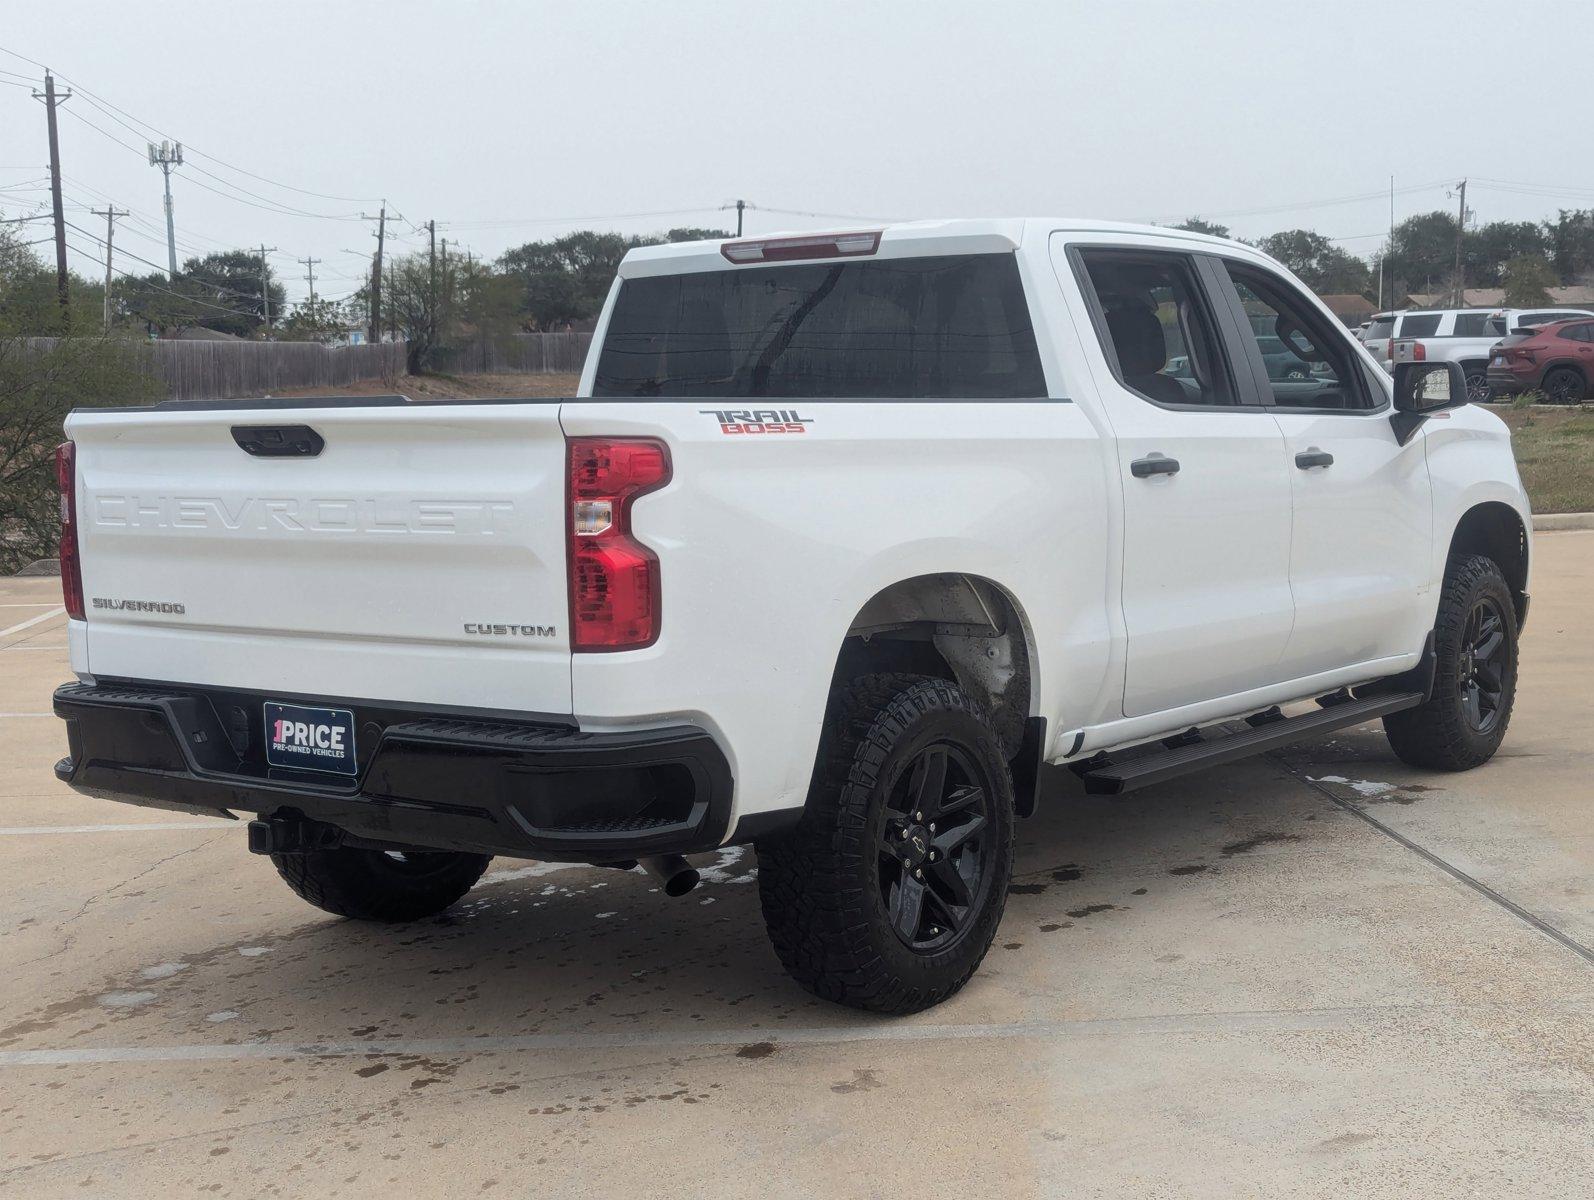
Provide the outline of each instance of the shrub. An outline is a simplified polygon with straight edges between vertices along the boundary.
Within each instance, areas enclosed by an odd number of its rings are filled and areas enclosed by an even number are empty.
[[[74,406],[146,403],[159,398],[159,386],[142,363],[141,348],[135,344],[96,337],[75,337],[59,339],[0,339],[0,575],[9,574],[35,560],[56,555],[59,513],[53,458],[54,448],[62,439],[62,423]]]

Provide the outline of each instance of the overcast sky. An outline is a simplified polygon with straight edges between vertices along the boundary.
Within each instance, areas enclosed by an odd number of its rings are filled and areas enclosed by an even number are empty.
[[[165,264],[159,171],[145,161],[146,122],[190,148],[189,164],[173,175],[178,238],[190,251],[267,243],[293,298],[304,295],[302,256],[319,257],[317,293],[342,297],[357,288],[373,239],[358,216],[386,199],[401,215],[399,250],[422,248],[424,221],[480,256],[585,226],[634,232],[735,220],[717,207],[739,196],[753,202],[748,231],[866,224],[882,217],[1060,214],[1168,222],[1197,213],[1253,237],[1289,227],[1316,228],[1362,256],[1375,251],[1389,220],[1389,176],[1395,175],[1397,217],[1455,204],[1445,191],[1466,175],[1475,220],[1541,219],[1561,207],[1594,207],[1594,155],[1563,120],[1582,111],[1564,90],[1573,74],[1535,67],[1594,46],[1594,3],[1416,2],[1271,2],[832,0],[478,2],[203,2],[29,4],[5,0],[0,46],[43,63],[118,111],[113,116],[77,97],[64,106],[60,134],[70,221],[99,234],[107,197],[138,217],[118,224],[117,249]],[[0,206],[13,216],[48,198],[39,181],[47,156],[43,108],[22,87],[0,86]],[[100,246],[73,230],[75,267],[93,274]],[[0,53],[0,83],[42,74],[23,59]]]

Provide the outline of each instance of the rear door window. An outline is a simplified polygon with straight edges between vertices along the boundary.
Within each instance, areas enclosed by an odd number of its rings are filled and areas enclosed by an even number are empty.
[[[1013,254],[981,254],[753,267],[627,279],[622,283],[601,349],[593,389],[598,397],[957,398],[1001,399],[1045,397],[1046,387],[1027,302]]]
[[[1407,314],[1401,324],[1400,338],[1418,338],[1434,336],[1438,330],[1442,314],[1431,313]]]
[[[1087,296],[1093,299],[1098,332],[1109,365],[1122,385],[1153,403],[1172,406],[1232,406],[1238,403],[1226,360],[1220,354],[1214,324],[1190,256],[1176,253],[1082,248],[1077,252]]]
[[[1481,312],[1456,313],[1454,331],[1454,337],[1488,337],[1490,332],[1488,328],[1489,314]]]

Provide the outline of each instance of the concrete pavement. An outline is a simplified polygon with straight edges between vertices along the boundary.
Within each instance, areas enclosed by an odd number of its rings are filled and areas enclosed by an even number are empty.
[[[372,927],[336,920],[299,902],[229,824],[78,798],[49,773],[65,742],[48,696],[68,672],[54,580],[0,580],[0,607],[0,1195],[461,1196],[489,1194],[700,1196],[1589,1196],[1594,1117],[1594,828],[1591,823],[1594,531],[1541,534],[1517,711],[1501,757],[1467,776],[1427,776],[1399,765],[1374,726],[1121,799],[1058,800],[1020,828],[1019,873],[996,944],[976,980],[948,1005],[907,1020],[877,1020],[815,1001],[786,980],[763,938],[750,853],[724,851],[688,898],[667,901],[643,875],[504,860],[454,912],[409,926]]]

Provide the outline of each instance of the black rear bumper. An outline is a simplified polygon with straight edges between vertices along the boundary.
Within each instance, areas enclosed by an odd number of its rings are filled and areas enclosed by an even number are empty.
[[[266,765],[259,694],[136,683],[111,683],[63,685],[54,695],[54,712],[67,722],[69,756],[56,765],[57,776],[84,794],[147,806],[229,817],[239,810],[267,817],[303,818],[334,827],[358,844],[450,850],[572,861],[609,862],[655,854],[699,852],[715,848],[725,839],[734,786],[726,757],[706,731],[690,725],[636,731],[584,732],[571,725],[477,714],[443,716],[369,702],[316,697],[318,703],[354,710],[361,770],[354,780]]]

